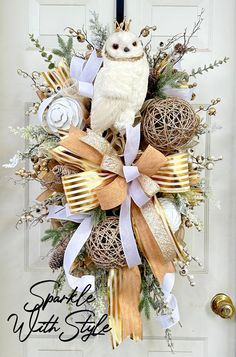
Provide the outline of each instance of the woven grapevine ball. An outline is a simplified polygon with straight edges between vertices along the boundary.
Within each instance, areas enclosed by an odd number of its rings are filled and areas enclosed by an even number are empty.
[[[144,110],[143,122],[142,123],[143,134],[146,142],[165,154],[171,154],[175,152],[190,141],[196,133],[196,130],[199,124],[198,118],[191,105],[185,100],[175,97],[168,97],[170,98],[153,100],[148,104]]]
[[[119,268],[123,267],[127,265],[123,250],[119,232],[119,219],[116,217],[109,217],[104,220],[94,227],[88,240],[86,244],[86,250],[88,255],[95,264],[98,267],[106,269]]]

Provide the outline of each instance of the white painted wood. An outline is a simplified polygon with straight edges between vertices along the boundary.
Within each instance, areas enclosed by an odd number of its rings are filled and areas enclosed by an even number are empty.
[[[161,41],[165,41],[174,34],[182,33],[185,27],[191,28],[193,23],[192,20],[197,18],[197,16],[201,11],[203,7],[205,11],[205,19],[199,32],[193,37],[192,44],[196,46],[201,51],[209,51],[212,37],[212,25],[211,27],[213,11],[213,2],[210,0],[177,0],[179,1],[171,0],[141,0],[138,7],[134,5],[137,3],[135,0],[127,1],[127,15],[136,19],[134,22],[134,28],[136,31],[147,24],[156,24],[159,30],[153,33],[153,48]]]
[[[232,213],[234,202],[232,187],[234,178],[226,173],[231,172],[232,156],[233,125],[234,93],[235,88],[234,79],[235,48],[233,39],[235,34],[234,19],[234,1],[229,1],[225,7],[221,1],[173,1],[145,0],[140,3],[141,10],[135,6],[135,1],[128,2],[127,11],[127,16],[131,17],[134,8],[138,21],[136,26],[144,25],[149,22],[156,24],[160,32],[157,30],[154,36],[157,43],[170,37],[173,33],[184,30],[186,23],[191,29],[191,23],[203,7],[205,7],[204,24],[195,39],[195,44],[200,50],[194,55],[187,55],[182,64],[183,68],[190,69],[212,61],[216,58],[222,58],[226,55],[232,58],[229,64],[196,79],[198,83],[196,103],[210,103],[211,98],[221,97],[223,102],[218,108],[218,117],[212,120],[213,126],[221,125],[224,129],[214,132],[206,138],[206,143],[202,142],[199,148],[199,153],[211,153],[217,155],[223,154],[224,160],[216,168],[210,178],[211,193],[212,201],[198,212],[205,222],[205,232],[200,234],[191,230],[187,235],[186,240],[192,254],[196,254],[201,258],[203,265],[202,269],[194,269],[197,286],[191,289],[181,277],[177,278],[175,293],[178,298],[181,314],[182,330],[177,325],[172,332],[177,339],[175,344],[178,345],[180,337],[182,347],[187,345],[191,339],[189,350],[180,349],[177,354],[183,357],[187,355],[206,356],[235,356],[235,319],[231,321],[225,321],[213,315],[209,307],[211,299],[215,293],[223,291],[230,294],[235,301],[235,267],[234,263],[235,245],[232,233],[234,224]],[[146,324],[146,335],[161,334],[158,329],[154,330],[155,323]],[[149,356],[171,356],[171,353],[149,352]],[[204,342],[201,348],[191,341],[201,337]],[[223,31],[225,20],[228,24],[227,33]],[[217,209],[217,201],[221,202],[221,210]],[[169,19],[164,15],[170,9]],[[185,16],[192,16],[192,21],[190,18],[184,21]],[[158,21],[153,20],[155,13]],[[223,182],[223,175],[227,183]],[[222,15],[224,8],[226,13]]]
[[[218,109],[218,118],[212,119],[214,125],[222,125],[223,129],[207,136],[202,142],[198,152],[223,154],[225,160],[219,164],[210,179],[214,200],[198,212],[205,224],[204,233],[189,232],[186,239],[192,253],[199,256],[203,264],[202,268],[193,267],[197,286],[191,289],[186,281],[178,276],[174,290],[179,302],[183,328],[176,326],[173,331],[176,354],[179,357],[207,357],[220,356],[231,357],[235,356],[235,320],[226,321],[214,316],[210,310],[209,303],[214,294],[221,291],[228,293],[236,302],[235,269],[235,225],[232,212],[235,206],[235,197],[232,190],[235,178],[233,170],[233,149],[235,85],[235,46],[235,8],[233,0],[225,2],[218,0],[134,0],[127,0],[126,5],[126,16],[133,19],[132,26],[133,30],[138,32],[142,26],[155,24],[159,27],[154,36],[154,45],[175,33],[183,30],[186,25],[190,28],[201,8],[205,7],[205,20],[201,29],[194,41],[199,50],[195,55],[188,55],[182,66],[188,70],[228,55],[231,59],[230,63],[197,79],[198,85],[196,103],[209,103],[212,98],[221,97],[223,102]],[[88,343],[81,343],[79,339],[67,344],[62,343],[54,336],[37,336],[28,340],[25,344],[18,343],[15,336],[10,333],[10,327],[6,322],[7,316],[14,311],[21,315],[22,305],[26,302],[30,285],[39,280],[54,277],[47,268],[47,260],[43,259],[49,247],[39,241],[45,227],[36,228],[26,231],[14,229],[15,215],[20,213],[25,203],[32,202],[38,189],[33,187],[28,191],[15,185],[10,181],[6,170],[1,168],[1,201],[3,205],[1,209],[1,274],[2,292],[0,309],[1,319],[1,338],[0,355],[22,357],[51,357],[112,356],[163,357],[171,355],[163,338],[163,333],[154,318],[144,325],[144,341],[138,344],[128,340],[113,352],[111,348],[109,336],[92,340]],[[46,69],[36,51],[32,50],[27,38],[27,32],[33,32],[49,47],[55,46],[57,33],[63,33],[64,26],[69,25],[79,28],[83,23],[88,26],[89,10],[98,10],[102,23],[112,24],[115,12],[114,1],[90,0],[3,0],[0,3],[0,19],[3,51],[0,59],[2,84],[4,91],[0,97],[1,117],[1,162],[6,162],[23,143],[13,136],[9,136],[7,126],[25,125],[24,111],[26,103],[34,101],[29,83],[16,75],[16,69],[19,67],[27,71]],[[62,317],[65,310],[57,306],[55,309]],[[221,211],[216,208],[216,201],[221,201]]]

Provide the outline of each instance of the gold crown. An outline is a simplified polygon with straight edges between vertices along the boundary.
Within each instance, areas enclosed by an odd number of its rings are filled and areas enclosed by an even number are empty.
[[[119,24],[116,20],[115,23],[115,32],[126,31],[126,32],[130,30],[130,28],[131,20],[127,21],[125,19],[120,23]]]

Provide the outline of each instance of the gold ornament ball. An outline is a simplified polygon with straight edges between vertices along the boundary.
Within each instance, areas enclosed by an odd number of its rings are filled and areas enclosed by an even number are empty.
[[[127,265],[122,246],[119,231],[119,219],[116,217],[109,217],[104,220],[94,227],[88,240],[86,244],[86,250],[88,255],[96,266],[105,269],[119,268],[123,267]]]
[[[165,99],[159,99],[153,100],[148,104],[143,113],[142,129],[145,141],[165,154],[173,154],[190,141],[196,133],[199,122],[197,115],[189,103],[179,98],[170,97]]]
[[[40,165],[38,164],[34,164],[33,167],[34,170],[37,171],[40,169]]]
[[[77,37],[78,42],[82,43],[85,42],[85,35],[81,33],[79,33]]]
[[[208,113],[210,116],[214,115],[215,117],[216,113],[216,108],[212,107],[210,109],[209,107]]]

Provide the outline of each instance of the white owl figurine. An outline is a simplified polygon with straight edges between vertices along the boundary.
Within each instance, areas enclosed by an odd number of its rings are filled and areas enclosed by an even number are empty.
[[[91,128],[101,135],[107,128],[115,127],[119,132],[124,132],[126,125],[134,123],[135,115],[142,106],[146,96],[149,73],[149,67],[145,53],[140,39],[134,34],[128,30],[123,30],[119,30],[110,35],[105,44],[102,52],[104,61],[103,65],[96,78],[94,85],[94,96],[92,101],[91,116]]]

